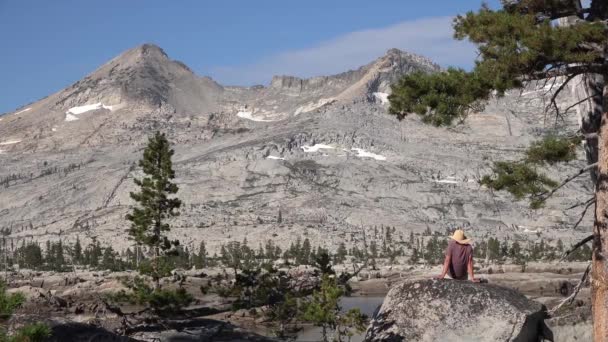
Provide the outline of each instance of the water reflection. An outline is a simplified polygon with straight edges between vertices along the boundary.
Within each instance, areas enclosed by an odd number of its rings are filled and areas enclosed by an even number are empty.
[[[345,297],[341,299],[341,304],[343,311],[347,311],[353,308],[359,308],[363,314],[365,314],[371,317],[378,306],[382,304],[384,297],[376,296],[372,297],[362,296],[357,297]],[[304,328],[298,335],[296,341],[305,342],[316,342],[321,341],[321,328],[310,326]],[[362,342],[365,334],[364,332],[363,334],[354,336],[351,340],[353,342]]]

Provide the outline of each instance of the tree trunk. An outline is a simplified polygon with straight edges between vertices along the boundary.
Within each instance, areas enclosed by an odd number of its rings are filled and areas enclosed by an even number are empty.
[[[154,276],[155,288],[156,290],[160,289],[160,284],[159,263],[159,259],[160,255],[158,246],[154,246],[154,253],[153,272]]]
[[[599,161],[598,168],[590,170],[591,180],[595,186],[596,200],[595,217],[593,229],[592,280],[592,306],[594,326],[593,330],[594,342],[608,342],[608,265],[605,259],[608,254],[608,120],[608,113],[604,110],[605,88],[606,76],[588,74],[575,77],[571,82],[573,103],[578,103],[577,112],[582,134],[589,134],[598,133],[595,138],[586,138],[583,145],[588,165]],[[591,6],[595,15],[601,18],[600,12],[604,14],[608,9],[604,0],[594,0]],[[571,17],[559,19],[559,24],[565,26],[569,25],[577,19]]]
[[[582,134],[589,134],[597,133],[597,137],[585,139],[583,146],[588,164],[599,162],[598,169],[591,169],[591,178],[595,186],[596,196],[596,208],[595,213],[592,264],[593,268],[592,275],[592,304],[594,327],[594,341],[608,342],[608,265],[604,257],[608,255],[608,139],[608,113],[604,113],[604,100],[605,84],[604,77],[600,75],[582,75],[575,78],[572,82],[573,103],[582,102],[576,107]]]
[[[605,257],[608,256],[608,112],[604,112],[602,116],[598,139],[599,159],[596,188],[596,204],[595,219],[593,231],[594,237],[593,242],[592,267],[592,304],[594,327],[594,341],[599,342],[608,342],[608,264]]]
[[[604,77],[600,75],[585,74],[575,77],[571,82],[571,86],[573,98],[572,103],[580,103],[576,108],[582,134],[588,134],[599,133],[600,124],[603,111],[603,97]],[[583,143],[583,146],[588,164],[592,164],[598,162],[598,137],[587,138]],[[592,184],[597,184],[597,169],[590,169]]]

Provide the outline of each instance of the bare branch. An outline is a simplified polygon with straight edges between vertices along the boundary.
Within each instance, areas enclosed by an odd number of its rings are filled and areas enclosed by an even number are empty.
[[[554,188],[550,191],[539,195],[539,200],[543,201],[547,199],[564,186],[586,172],[598,166],[598,163],[592,163],[594,164],[590,164],[585,167],[580,169],[577,173],[568,177],[561,182],[558,186]]]
[[[581,100],[575,103],[568,107],[564,110],[564,113],[566,113],[571,109],[590,99],[599,95],[601,95],[596,93],[596,94],[588,96],[588,97]]]
[[[584,205],[586,206],[590,203],[595,203],[595,196],[586,201],[578,203],[572,206],[565,209],[566,210],[570,210]]]
[[[552,316],[563,306],[567,304],[570,306],[582,288],[588,276],[591,269],[591,263],[589,263],[580,281],[576,287],[575,288],[572,294],[566,298],[556,306],[552,309],[548,311],[548,315]]]
[[[580,216],[578,220],[575,224],[572,229],[575,230],[580,224],[584,218],[589,208],[595,203],[596,203],[595,198],[594,200],[588,203],[583,211]]]
[[[550,87],[546,91],[543,95],[545,96],[549,94],[553,89],[556,84],[558,79],[561,76],[554,76],[556,77],[552,77],[552,83]],[[546,82],[545,85],[542,87],[545,88],[546,86]]]
[[[561,84],[553,94],[550,100],[550,105],[554,106],[556,112],[556,116],[558,117],[560,116],[560,112],[559,107],[556,100],[559,95],[565,88],[571,80],[575,78],[575,77],[579,75],[568,75],[568,76],[565,81]],[[549,107],[545,107],[545,112],[547,112]],[[550,90],[548,91],[551,91],[553,87],[553,85],[552,85]]]
[[[564,260],[571,254],[576,250],[593,239],[594,235],[591,235],[587,237],[574,245],[568,250],[563,254],[562,258],[560,258],[560,262]]]
[[[587,134],[583,134],[583,136],[585,139],[589,139],[589,140],[593,139],[597,139],[599,135],[597,134],[599,133],[585,133]]]

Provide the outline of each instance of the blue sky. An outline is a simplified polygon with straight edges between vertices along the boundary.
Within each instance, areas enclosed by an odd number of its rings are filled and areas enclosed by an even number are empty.
[[[306,77],[340,72],[366,64],[392,47],[423,54],[443,65],[471,66],[475,55],[473,47],[466,43],[451,40],[451,19],[454,15],[479,8],[481,0],[433,0],[427,1],[405,0],[312,0],[300,1],[258,0],[173,1],[115,0],[92,1],[72,0],[0,0],[0,40],[3,44],[0,60],[0,113],[9,111],[57,91],[80,79],[111,58],[132,47],[148,42],[161,46],[171,58],[182,61],[200,75],[209,75],[223,84],[267,84],[273,74],[288,74]],[[498,6],[498,0],[491,0],[489,5]]]

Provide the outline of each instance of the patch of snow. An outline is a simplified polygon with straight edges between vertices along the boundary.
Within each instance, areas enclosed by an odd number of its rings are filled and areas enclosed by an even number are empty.
[[[532,94],[534,94],[540,91],[541,90],[534,90],[532,91],[524,92],[520,95],[525,96]]]
[[[89,111],[101,109],[105,109],[112,110],[112,106],[108,106],[104,105],[101,103],[95,103],[97,104],[93,104],[87,105],[74,107],[69,109],[66,113],[67,114],[71,114],[78,115],[86,112]]]
[[[352,150],[357,152],[357,157],[368,158],[372,158],[379,161],[385,161],[387,158],[384,156],[377,154],[372,153],[360,148],[352,148]]]
[[[28,111],[32,109],[33,108],[27,108],[25,109],[24,109],[18,112],[14,113],[14,115],[17,115]]]
[[[266,157],[267,159],[280,160],[286,160],[286,159],[282,157],[272,156],[270,155]]]
[[[442,184],[458,184],[458,181],[446,179],[441,179],[443,180],[434,180],[434,182]]]
[[[305,152],[309,153],[313,152],[317,152],[321,149],[334,149],[334,147],[332,146],[327,145],[323,144],[316,144],[313,146],[305,145],[301,147],[304,151]]]
[[[7,140],[9,141],[1,142],[0,141],[0,145],[10,145],[15,144],[21,142],[21,140]]]
[[[456,179],[455,177],[449,176],[443,179],[437,180],[433,180],[434,182],[442,184],[457,184],[459,183]]]
[[[256,118],[253,117],[253,113],[250,111],[239,111],[237,114],[237,116],[241,118],[246,119],[253,121],[260,122],[270,122],[275,120],[271,120]]]
[[[66,112],[66,116],[65,121],[74,121],[79,119],[75,116],[90,111],[102,109],[113,110],[113,106],[111,106],[105,105],[101,103],[97,103],[95,104],[85,105],[81,106],[73,107],[69,109]]]
[[[547,91],[556,90],[563,85],[563,82],[558,82],[554,84],[552,83],[548,83],[541,89]]]
[[[299,115],[297,114],[309,112],[319,108],[323,106],[334,102],[336,100],[333,98],[328,98],[326,99],[321,99],[316,102],[310,103],[306,105],[297,108],[295,112],[294,111],[294,115]]]
[[[544,87],[529,91],[525,92],[524,92],[520,95],[524,96],[527,96],[533,94],[535,94],[541,92],[548,92],[557,91],[558,88],[563,85],[563,82],[560,83],[554,83],[556,84],[550,83],[545,85]]]
[[[389,103],[389,102],[388,98],[389,94],[381,92],[375,92],[374,91],[373,96],[380,100],[382,104],[384,104]]]
[[[525,228],[523,231],[523,233],[531,234],[535,234],[540,233],[540,230],[538,229],[532,230],[528,228]]]
[[[57,130],[56,126],[55,128],[54,126],[51,130],[53,131],[51,132],[56,132]]]
[[[66,114],[65,122],[66,121],[70,122],[71,121],[75,121],[79,119],[74,115],[70,114]]]

